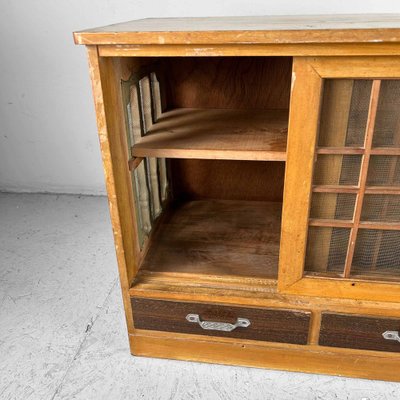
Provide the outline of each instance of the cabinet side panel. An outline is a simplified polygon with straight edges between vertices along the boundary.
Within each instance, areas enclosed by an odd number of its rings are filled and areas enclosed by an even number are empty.
[[[128,153],[125,136],[121,102],[119,65],[117,59],[98,57],[98,51],[96,46],[87,46],[95,107],[99,138],[100,143],[111,218],[120,278],[128,329],[131,333],[133,326],[131,307],[128,293],[129,284],[137,270],[137,261],[136,257],[138,250],[137,241],[135,237],[135,222],[133,210],[132,190],[128,167]]]

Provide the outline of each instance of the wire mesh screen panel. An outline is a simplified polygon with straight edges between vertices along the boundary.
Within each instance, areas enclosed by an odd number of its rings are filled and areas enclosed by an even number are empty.
[[[337,193],[314,193],[311,201],[310,218],[323,219],[351,220],[353,217],[355,206],[356,196],[355,194]]]
[[[366,186],[400,186],[400,162],[398,156],[386,155],[372,155],[370,159],[367,178]]]
[[[357,185],[359,180],[362,156],[358,155],[336,155],[318,154],[314,168],[314,174],[313,183],[316,185]]]
[[[366,194],[364,197],[362,209],[361,214],[361,221],[400,222],[400,195],[374,194]]]
[[[306,273],[332,273],[339,274],[343,271],[346,258],[347,248],[349,239],[350,229],[325,227],[310,227],[308,234],[305,269]]]
[[[358,275],[371,275],[378,276],[380,275],[396,277],[400,277],[400,231],[392,230],[381,230],[363,229],[358,232],[351,272],[351,276]]]
[[[400,147],[400,80],[386,80],[382,81],[377,112],[373,141],[373,147]]]
[[[304,273],[315,275],[333,275],[347,278],[362,276],[385,280],[400,276],[400,80],[364,80],[329,79],[324,81],[324,88],[320,114],[319,131],[315,158],[309,216],[309,229],[306,250]]]
[[[369,107],[369,103],[372,84],[372,80],[355,80],[354,83],[352,95],[351,106],[349,113],[346,141],[346,146],[363,146],[365,137]]]
[[[324,86],[324,91],[321,109],[321,117],[320,121],[318,145],[324,147],[359,146],[363,146],[367,121],[372,80],[360,80],[336,79],[334,80],[326,80]]]

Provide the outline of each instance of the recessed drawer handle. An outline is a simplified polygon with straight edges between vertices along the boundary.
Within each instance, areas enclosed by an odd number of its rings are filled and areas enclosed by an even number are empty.
[[[392,340],[400,342],[400,335],[398,331],[387,331],[382,334],[382,336],[387,340]]]
[[[250,324],[250,321],[245,318],[238,318],[235,324],[228,323],[222,322],[206,321],[202,321],[198,314],[189,314],[186,316],[186,320],[193,323],[198,323],[202,329],[209,330],[214,330],[221,331],[230,332],[234,330],[239,327],[247,328]]]

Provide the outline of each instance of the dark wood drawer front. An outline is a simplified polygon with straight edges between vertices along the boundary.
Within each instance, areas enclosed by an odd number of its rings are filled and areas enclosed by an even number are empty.
[[[400,352],[400,342],[386,339],[381,335],[387,331],[400,331],[400,319],[376,317],[363,317],[339,314],[323,313],[321,323],[321,327],[319,340],[319,344],[323,346],[337,347],[370,350],[396,352]]]
[[[310,320],[310,313],[301,311],[249,308],[215,305],[200,303],[189,303],[132,298],[132,304],[135,328],[139,329],[175,332],[189,334],[196,334],[247,339],[265,341],[299,344],[307,344]],[[220,322],[234,324],[238,318],[244,318],[250,320],[250,325],[246,327],[238,327],[230,332],[222,331],[214,329],[210,330],[204,329],[197,322],[189,322],[186,318],[188,314],[197,314],[202,321]]]

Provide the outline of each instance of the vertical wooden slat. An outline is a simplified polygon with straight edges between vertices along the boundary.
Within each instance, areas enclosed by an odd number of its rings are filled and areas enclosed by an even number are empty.
[[[139,141],[141,136],[144,135],[145,131],[145,118],[143,110],[143,106],[142,93],[141,86],[139,81],[138,81],[133,85],[132,86],[132,91],[136,90],[137,96],[137,107],[139,118],[138,120],[140,125],[140,129],[141,130],[137,131],[136,135],[141,135],[137,137],[137,141]]]
[[[151,225],[150,202],[148,191],[147,181],[145,167],[145,163],[143,162],[137,166],[136,170],[132,172],[135,176],[135,180],[138,200],[139,214],[141,228],[146,236],[151,230]],[[142,113],[140,95],[139,91],[140,89],[139,85],[135,84],[131,86],[130,98],[132,121],[132,126],[133,142],[135,143],[139,141],[142,135],[143,125],[141,113]],[[141,236],[141,242],[143,242],[143,238]]]
[[[310,327],[310,331],[308,340],[308,344],[313,345],[318,345],[321,323],[321,312],[319,311],[314,311],[312,314]]]
[[[158,173],[158,166],[157,159],[153,157],[147,158],[148,176],[151,199],[152,211],[152,218],[154,219],[161,213],[160,192]],[[144,136],[151,128],[153,124],[153,119],[152,112],[153,107],[152,100],[152,95],[150,79],[147,75],[140,80],[141,105],[143,120],[143,129],[142,135]]]
[[[130,102],[131,120],[132,142],[134,144],[139,141],[140,141],[142,129],[141,114],[140,106],[139,85],[132,85],[130,92]]]
[[[359,191],[357,195],[355,206],[353,222],[354,224],[352,229],[351,229],[344,270],[343,275],[346,278],[350,276],[352,262],[353,260],[356,240],[360,222],[362,207],[365,191],[371,150],[372,146],[372,142],[377,110],[381,81],[382,80],[374,80],[372,85],[370,102],[364,144],[365,152],[363,156],[360,170]]]
[[[154,72],[150,74],[152,100],[153,120],[154,124],[160,117],[162,113],[162,104],[161,87],[156,74]],[[160,196],[163,203],[167,199],[168,183],[166,161],[163,157],[158,159],[159,185]]]
[[[304,58],[295,57],[293,62],[292,85],[288,135],[287,157],[285,177],[281,238],[281,247],[279,261],[279,273],[278,286],[280,290],[287,288],[302,278],[303,274],[307,238],[308,218],[310,204],[315,148],[317,134],[322,85],[322,79]]]
[[[154,123],[158,120],[161,115],[162,111],[161,94],[160,85],[159,81],[158,81],[156,73],[152,72],[150,75],[151,88],[152,96],[152,100],[153,108],[152,106],[153,114],[153,123]]]
[[[168,179],[166,162],[165,158],[160,158],[159,160],[158,158],[159,174],[159,184],[161,201],[163,202],[167,200],[168,194]]]
[[[153,124],[152,111],[152,97],[150,80],[148,76],[144,76],[139,82],[141,100],[141,104],[143,121],[144,125],[143,134],[150,130]]]
[[[147,160],[148,164],[149,174],[149,179],[150,191],[152,202],[152,215],[153,219],[159,216],[162,210],[160,198],[160,190],[158,170],[158,165],[157,158],[149,157]]]

